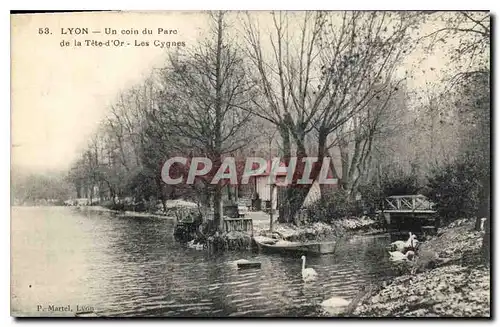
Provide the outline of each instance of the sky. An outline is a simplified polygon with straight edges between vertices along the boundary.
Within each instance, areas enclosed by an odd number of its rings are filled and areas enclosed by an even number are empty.
[[[11,118],[12,165],[38,170],[49,169],[64,169],[69,165],[105,113],[107,106],[113,102],[121,91],[140,81],[164,61],[167,50],[152,46],[146,47],[101,48],[83,47],[61,47],[60,42],[65,39],[72,43],[74,39],[120,39],[133,43],[135,39],[142,41],[183,41],[188,44],[194,42],[200,32],[194,27],[203,25],[203,17],[195,14],[164,14],[144,13],[126,14],[122,13],[108,14],[74,14],[42,14],[13,16],[11,22],[11,99],[12,103]],[[61,35],[61,28],[88,27],[89,31],[95,29],[114,28],[118,31],[135,28],[141,32],[144,28],[153,29],[153,35],[134,35],[130,36],[94,34],[77,36]],[[157,27],[166,30],[177,29],[177,35],[157,35]],[[38,34],[39,27],[48,27],[53,35]]]
[[[207,28],[207,16],[200,13],[137,12],[133,13],[87,13],[16,15],[11,18],[11,121],[12,165],[33,171],[67,169],[84,145],[120,92],[143,80],[156,67],[161,67],[169,50],[154,46],[153,41],[184,41],[187,46],[194,45]],[[119,40],[131,44],[123,47],[73,47],[74,40],[87,40]],[[75,27],[88,28],[89,35],[62,35],[62,29],[67,33]],[[428,58],[426,65],[430,67],[438,65],[443,61],[439,55]],[[140,35],[121,35],[121,30],[137,29]],[[177,34],[158,35],[158,28],[165,30],[177,30]],[[105,27],[117,30],[118,35],[104,35]],[[146,28],[153,29],[153,35],[144,35],[140,32]],[[135,41],[149,42],[149,46],[134,46]],[[437,80],[428,70],[424,79]],[[70,46],[61,46],[62,40],[70,42]],[[47,26],[51,34],[42,34]],[[101,31],[97,35],[91,31]]]

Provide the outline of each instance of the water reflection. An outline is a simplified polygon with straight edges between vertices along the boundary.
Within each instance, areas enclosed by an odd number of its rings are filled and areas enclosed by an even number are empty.
[[[122,218],[105,213],[90,213],[67,208],[14,208],[12,218],[12,280],[13,314],[34,313],[38,303],[91,305],[104,316],[314,316],[323,314],[319,305],[324,299],[334,296],[352,299],[363,284],[383,278],[387,272],[388,264],[384,247],[390,242],[387,237],[357,237],[340,243],[334,254],[307,258],[307,265],[319,273],[318,281],[305,284],[301,277],[301,261],[299,256],[285,256],[238,252],[214,256],[184,247],[175,241],[172,234],[173,221],[141,218]],[[262,262],[262,269],[238,271],[232,261],[239,259],[252,259]],[[28,288],[30,283],[37,287]]]

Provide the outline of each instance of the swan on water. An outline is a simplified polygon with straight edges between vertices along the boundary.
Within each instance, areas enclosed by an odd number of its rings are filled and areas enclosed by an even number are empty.
[[[328,313],[332,315],[337,315],[343,312],[344,308],[348,307],[350,303],[350,302],[342,298],[338,297],[332,297],[326,300],[325,300],[321,303],[321,307]]]
[[[306,257],[304,256],[301,257],[302,261],[302,277],[304,281],[311,281],[317,278],[317,272],[312,268],[305,268]]]
[[[323,301],[321,304],[321,306],[326,307],[342,307],[347,306],[351,303],[350,302],[340,297],[332,297],[328,299]]]
[[[198,243],[194,244],[195,240],[193,238],[193,240],[188,242],[187,245],[190,248],[198,250],[202,250],[204,249],[204,245],[202,243]]]
[[[389,252],[390,256],[390,260],[394,262],[399,262],[411,260],[415,255],[416,254],[412,251],[409,251],[404,254],[398,251],[391,251],[393,252]]]
[[[404,252],[407,248],[415,249],[417,244],[418,244],[418,240],[416,239],[416,235],[411,232],[409,232],[409,237],[407,241],[403,241],[399,240],[394,242],[390,244],[390,249],[394,251]]]

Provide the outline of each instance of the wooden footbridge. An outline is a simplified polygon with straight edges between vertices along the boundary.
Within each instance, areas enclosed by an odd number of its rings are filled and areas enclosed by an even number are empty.
[[[439,220],[434,209],[434,204],[428,200],[424,195],[400,195],[398,196],[390,196],[385,199],[383,209],[378,212],[383,214],[388,226],[401,230],[411,226],[413,229],[417,224],[422,229],[437,229],[439,226]]]

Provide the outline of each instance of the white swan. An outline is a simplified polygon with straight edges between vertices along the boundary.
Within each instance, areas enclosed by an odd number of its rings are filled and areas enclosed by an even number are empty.
[[[347,306],[351,303],[350,302],[342,298],[338,297],[332,297],[328,299],[323,301],[321,304],[321,306],[326,307],[342,307]]]
[[[93,311],[85,311],[81,312],[76,312],[75,315],[77,317],[90,317],[88,318],[100,317]]]
[[[332,315],[338,314],[342,312],[346,306],[347,307],[350,303],[350,302],[342,298],[338,297],[332,297],[323,301],[321,304],[322,308],[328,313]]]
[[[204,245],[202,243],[198,243],[194,244],[195,240],[193,238],[193,240],[188,242],[187,245],[190,248],[198,250],[202,250],[204,249]]]
[[[405,242],[403,241],[398,240],[390,244],[389,248],[392,250],[399,251],[401,252],[405,250],[404,249]]]
[[[304,281],[310,281],[315,280],[317,276],[317,272],[312,268],[305,268],[306,257],[304,256],[301,257],[302,261],[302,277]]]
[[[415,234],[412,234],[410,231],[409,234],[409,238],[406,243],[406,247],[412,247],[414,248],[418,242],[418,241]]]
[[[416,239],[416,235],[415,235],[410,232],[409,233],[409,237],[407,241],[401,241],[399,240],[394,242],[390,244],[390,248],[395,251],[403,252],[406,248],[415,248],[416,244],[418,244],[418,240]]]
[[[484,225],[486,220],[488,219],[486,218],[481,218],[480,231],[485,231],[485,225]]]
[[[414,256],[416,254],[412,251],[409,251],[405,254],[400,253],[402,252],[396,251],[392,251],[394,252],[389,252],[390,256],[390,260],[393,262],[399,262],[411,260]]]

